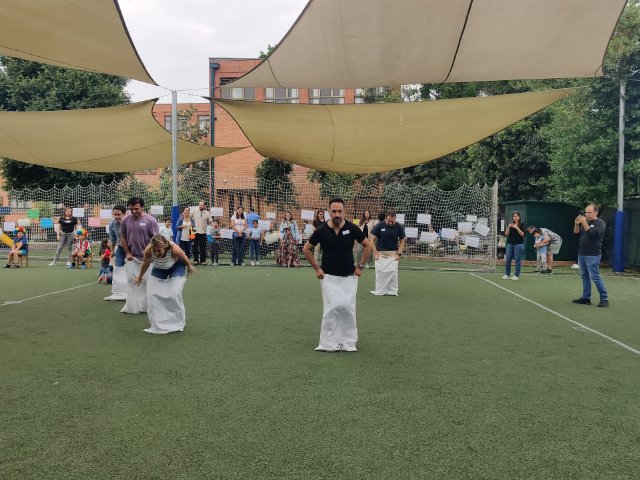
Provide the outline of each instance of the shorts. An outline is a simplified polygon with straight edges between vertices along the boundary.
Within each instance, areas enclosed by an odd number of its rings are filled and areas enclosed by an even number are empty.
[[[558,254],[561,248],[562,244],[562,239],[558,240],[560,241],[555,241],[548,244],[548,253],[553,255]]]
[[[153,267],[151,273],[152,276],[159,279],[166,279],[176,277],[184,277],[186,274],[186,265],[179,259],[173,266],[168,269],[160,269]]]
[[[28,255],[28,251],[23,249],[22,249],[18,251],[18,255],[20,256],[24,256]]]

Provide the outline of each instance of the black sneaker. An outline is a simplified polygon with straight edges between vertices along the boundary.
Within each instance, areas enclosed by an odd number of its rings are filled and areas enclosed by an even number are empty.
[[[591,305],[591,300],[587,298],[581,298],[571,301],[576,304]]]
[[[547,269],[546,272],[548,274],[553,274],[553,271],[549,269]]]
[[[547,274],[550,273],[546,270],[542,270],[538,273],[543,274]]]
[[[21,267],[19,266],[21,265],[16,264],[14,264],[12,268],[16,269]]]
[[[6,264],[3,268],[11,268],[11,265],[10,264]]]
[[[602,300],[598,303],[597,307],[608,307],[609,305],[609,304],[608,300]]]

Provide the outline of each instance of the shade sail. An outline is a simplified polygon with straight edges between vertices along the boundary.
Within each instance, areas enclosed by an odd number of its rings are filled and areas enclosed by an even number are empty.
[[[606,47],[627,0],[316,0],[311,0],[292,28],[269,57],[246,75],[228,85],[242,87],[358,88],[407,84],[572,77],[589,77],[602,75],[602,65]]]
[[[49,0],[45,2],[37,0],[0,0],[0,54],[63,67],[106,73],[156,84],[146,70],[139,57],[131,40],[116,0],[83,0],[79,1],[59,0]]]
[[[120,106],[80,110],[34,112],[0,112],[0,156],[44,166],[77,171],[104,172],[126,172],[161,167],[170,166],[172,161],[172,136],[152,118],[152,108],[155,100]],[[245,147],[207,147],[180,140],[178,146],[178,162],[184,164],[226,154]]]
[[[369,173],[386,171],[411,166],[435,159],[474,143],[567,96],[572,89],[555,90],[497,96],[392,104],[313,105],[277,104],[223,100],[214,100],[233,117],[256,150],[263,156],[275,158],[318,170],[348,173]]]

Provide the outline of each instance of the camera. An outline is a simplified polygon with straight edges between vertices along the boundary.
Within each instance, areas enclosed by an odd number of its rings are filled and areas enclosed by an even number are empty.
[[[579,216],[585,216],[586,214],[587,213],[583,210],[580,210],[578,213]]]

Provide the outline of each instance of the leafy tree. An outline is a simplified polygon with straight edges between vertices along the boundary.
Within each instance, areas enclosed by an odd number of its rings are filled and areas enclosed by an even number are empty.
[[[209,132],[207,128],[201,128],[198,121],[193,122],[191,120],[197,109],[194,105],[190,105],[187,109],[182,109],[177,111],[178,121],[178,137],[189,142],[202,145],[205,144],[204,138],[207,137]]]
[[[264,199],[265,203],[272,204],[284,209],[288,207],[292,208],[297,207],[296,193],[295,186],[290,177],[293,171],[293,166],[286,162],[272,158],[266,158],[256,166],[256,173],[257,191],[258,195]]]
[[[258,58],[263,59],[265,58],[276,48],[277,44],[273,46],[269,44],[268,44],[266,52],[265,52],[261,50]]]
[[[123,78],[90,72],[61,68],[18,59],[0,56],[0,110],[9,111],[29,111],[62,110],[113,106],[130,102],[128,95],[124,89],[128,80]],[[124,178],[127,174],[113,174],[78,172],[73,172],[23,163],[4,158],[1,163],[0,168],[7,188],[15,188],[41,186],[84,185]]]

